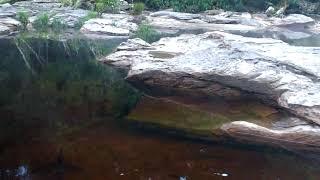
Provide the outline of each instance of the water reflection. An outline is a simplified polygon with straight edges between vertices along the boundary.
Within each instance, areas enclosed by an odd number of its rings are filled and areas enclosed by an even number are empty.
[[[91,51],[96,48],[85,40],[73,40],[69,43],[53,40],[32,39],[20,40],[18,45],[13,40],[0,41],[1,50],[0,54],[4,57],[0,64],[1,83],[0,96],[0,179],[23,179],[42,180],[73,179],[116,180],[120,179],[137,180],[198,180],[227,178],[232,179],[313,179],[320,179],[318,164],[287,153],[266,151],[259,149],[240,148],[235,146],[224,146],[217,144],[199,141],[188,140],[166,135],[159,132],[150,132],[140,128],[136,128],[127,123],[124,118],[140,98],[140,93],[127,84],[120,73],[109,67],[103,66],[92,59],[96,54]],[[105,52],[111,52],[116,45],[109,42],[103,42],[103,47],[108,47]],[[161,111],[161,108],[155,108],[155,111]],[[29,45],[35,52],[30,52]],[[31,64],[28,68],[26,61]],[[17,46],[21,47],[22,54]]]

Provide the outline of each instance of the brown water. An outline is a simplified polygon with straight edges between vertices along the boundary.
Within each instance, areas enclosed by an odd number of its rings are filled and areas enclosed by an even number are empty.
[[[264,179],[269,180],[276,179],[287,180],[320,179],[319,163],[285,153],[258,150],[241,147],[225,146],[209,143],[194,141],[161,135],[158,133],[149,133],[139,130],[130,128],[126,125],[121,125],[110,122],[108,123],[99,123],[69,134],[67,134],[50,139],[43,139],[39,138],[30,140],[16,144],[12,144],[1,148],[0,161],[0,166],[3,170],[8,169],[13,170],[22,165],[27,166],[30,173],[29,178],[35,180],[39,179],[54,180],[58,179],[75,180],[88,179],[97,180],[101,179],[114,180],[124,179],[133,180],[182,180],[185,178],[189,180],[222,179],[241,179],[248,180],[252,179],[256,180]]]
[[[22,59],[17,58],[17,52],[1,51],[1,70],[8,74],[7,81],[1,81],[0,94],[1,103],[5,105],[0,112],[0,180],[14,179],[33,180],[134,180],[204,180],[208,179],[263,180],[285,180],[320,179],[320,163],[310,158],[306,159],[291,153],[271,150],[263,147],[242,146],[193,140],[166,134],[168,128],[160,131],[142,129],[120,120],[110,117],[122,117],[127,114],[134,104],[138,94],[124,82],[122,77],[110,68],[100,68],[97,64],[89,62],[78,62],[82,59],[86,60],[91,57],[87,45],[70,43],[76,47],[76,56],[69,53],[72,57],[65,59],[65,49],[52,42],[41,52],[50,52],[48,64],[41,72],[38,78],[34,78],[25,68]],[[165,104],[152,102],[143,106],[138,103],[137,107],[142,107],[142,114],[136,113],[134,117],[143,120],[141,115],[151,115],[160,119],[169,120],[171,114],[181,115],[181,117],[199,116],[193,110],[201,110],[200,117],[217,117],[210,114],[227,114],[228,119],[254,117],[266,120],[262,123],[272,124],[272,119],[278,115],[278,111],[255,102],[244,105],[236,103],[219,106],[213,102],[187,101],[188,99],[173,99],[186,105],[180,107],[170,101]],[[2,42],[2,49],[15,49],[7,42]],[[74,58],[78,61],[69,61]],[[109,53],[113,48],[108,48]],[[23,84],[28,82],[30,86]]]

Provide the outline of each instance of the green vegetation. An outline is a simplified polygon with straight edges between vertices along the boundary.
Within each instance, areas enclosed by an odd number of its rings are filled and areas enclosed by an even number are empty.
[[[157,10],[166,8],[170,7],[170,0],[145,0],[144,2],[146,6],[152,9]]]
[[[66,29],[67,27],[67,26],[62,20],[58,18],[54,18],[51,24],[51,30],[52,28],[53,32],[58,33]]]
[[[48,13],[44,13],[40,15],[39,15],[33,23],[34,24],[32,24],[35,29],[39,31],[47,31],[49,28],[49,20],[50,18]]]
[[[59,0],[60,3],[64,6],[73,6],[74,5],[74,1],[72,0]]]
[[[0,4],[10,3],[10,0],[0,0]]]
[[[81,5],[82,0],[59,0],[60,3],[64,6],[69,6],[77,8],[79,8]]]
[[[151,43],[157,41],[161,38],[159,33],[153,29],[150,25],[146,24],[141,24],[138,29],[136,33],[136,37],[140,38],[146,41],[147,42]]]
[[[172,8],[176,11],[185,12],[197,13],[203,11],[211,9],[219,9],[219,8],[227,10],[238,11],[263,11],[267,9],[270,5],[278,7],[288,6],[286,7],[290,8],[298,8],[299,0],[145,0],[143,1],[148,8],[155,10],[163,9],[168,8]],[[313,0],[308,0],[308,2],[316,2]]]
[[[196,0],[172,0],[171,3],[171,5],[174,10],[174,11],[185,12],[198,13],[196,12],[204,11],[210,9],[212,9],[213,5],[213,1],[211,0],[200,0],[202,1]]]
[[[91,19],[96,18],[98,17],[98,13],[94,11],[90,11],[87,15],[79,20],[75,25],[76,28],[79,29],[82,27],[85,22]]]
[[[99,15],[102,15],[103,12],[118,12],[119,10],[119,4],[120,4],[119,0],[96,0],[95,7],[95,11],[98,12]]]
[[[134,3],[133,9],[133,13],[134,15],[138,15],[142,14],[143,10],[144,12],[145,7],[144,3],[138,2],[140,3]]]
[[[23,11],[19,11],[17,14],[17,18],[20,22],[22,25],[22,29],[25,30],[27,29],[27,26],[29,22],[29,16],[27,12]]]
[[[67,28],[67,24],[65,24],[65,22],[59,18],[56,17],[52,19],[52,21],[50,24],[50,20],[51,16],[47,13],[43,13],[36,17],[35,21],[32,24],[34,28],[35,29],[40,32],[47,32],[50,30],[51,30],[55,33],[59,33]]]
[[[122,116],[128,112],[138,99],[139,94],[124,81],[122,76],[117,71],[100,64],[94,58],[100,54],[109,53],[119,44],[115,42],[95,40],[89,40],[79,37],[74,37],[70,40],[65,41],[55,40],[53,37],[39,38],[33,35],[29,36],[26,34],[20,35],[13,40],[9,39],[1,44],[1,49],[7,49],[2,54],[2,59],[0,63],[0,82],[2,85],[0,89],[0,113],[7,110],[18,117],[13,116],[9,118],[4,118],[0,123],[0,140],[7,135],[19,136],[22,131],[35,124],[43,131],[52,130],[61,130],[60,127],[67,128],[73,127],[80,124],[92,123],[97,118]]]

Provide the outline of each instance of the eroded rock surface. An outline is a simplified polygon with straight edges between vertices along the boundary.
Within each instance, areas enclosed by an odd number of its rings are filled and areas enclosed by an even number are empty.
[[[310,143],[309,139],[317,138],[319,134],[320,97],[319,93],[320,87],[319,79],[320,75],[320,48],[312,47],[299,47],[291,46],[279,40],[264,38],[250,38],[222,32],[209,32],[201,35],[183,35],[172,38],[164,38],[157,42],[150,45],[138,39],[131,40],[119,46],[116,52],[100,60],[128,71],[128,80],[140,87],[147,89],[153,89],[164,88],[183,92],[187,91],[211,97],[218,97],[231,100],[237,100],[249,97],[254,97],[259,101],[293,114],[292,118],[283,120],[275,126],[267,127],[254,123],[251,129],[242,128],[243,124],[227,124],[221,129],[227,132],[234,130],[234,125],[238,125],[243,134],[252,132],[253,137],[256,132],[262,133],[258,141],[262,141],[273,133],[273,138],[282,138],[293,141],[301,137],[301,145]],[[320,147],[319,141],[313,140],[314,146]],[[308,127],[300,132],[298,127]],[[278,137],[279,132],[286,134]],[[296,130],[298,136],[293,136]],[[269,143],[273,143],[270,139]]]
[[[320,112],[320,95],[317,93],[320,87],[318,80],[320,76],[320,48],[298,47],[291,46],[281,41],[270,39],[248,38],[221,32],[213,32],[199,35],[184,35],[174,38],[163,38],[158,42],[153,44],[154,50],[138,50],[134,52],[124,50],[120,45],[120,50],[107,57],[104,61],[121,67],[125,67],[129,69],[128,79],[134,81],[142,81],[152,86],[156,85],[181,88],[191,89],[197,86],[201,88],[207,88],[214,83],[263,96],[275,102],[279,107],[284,108],[300,116],[308,119],[316,123],[320,124],[319,118]],[[194,80],[191,87],[187,81],[176,81],[190,78]],[[213,95],[211,91],[205,90],[209,95]]]

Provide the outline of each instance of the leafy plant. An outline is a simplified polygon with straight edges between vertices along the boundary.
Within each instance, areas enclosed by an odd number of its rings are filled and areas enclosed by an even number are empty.
[[[146,41],[147,42],[151,43],[157,41],[161,38],[159,33],[156,31],[149,25],[145,23],[143,24],[141,24],[138,29],[136,33],[136,37],[140,38]]]
[[[22,25],[22,29],[25,30],[27,29],[27,26],[29,22],[29,16],[27,12],[23,11],[19,11],[17,14],[17,18],[20,22]]]
[[[91,19],[96,18],[98,17],[98,13],[94,11],[90,11],[86,16],[77,21],[77,23],[75,25],[76,28],[79,29],[82,27],[85,22]]]
[[[138,2],[140,3],[134,3],[133,10],[133,14],[135,15],[139,15],[144,11],[145,7],[144,3]]]
[[[42,31],[47,31],[49,27],[49,21],[50,17],[49,17],[48,13],[44,13],[40,15],[39,15],[33,23],[33,27],[37,30]]]

